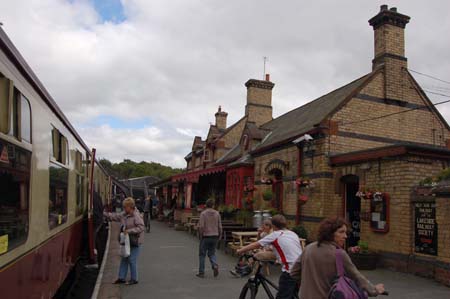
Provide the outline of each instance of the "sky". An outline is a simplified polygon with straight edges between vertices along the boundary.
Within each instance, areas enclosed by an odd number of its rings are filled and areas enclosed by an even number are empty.
[[[184,156],[189,152],[195,135],[205,136],[219,105],[228,113],[228,125],[243,117],[246,95],[245,83],[249,78],[263,79],[263,57],[268,56],[266,69],[275,85],[273,92],[274,117],[300,106],[369,72],[373,55],[373,30],[366,22],[378,12],[381,4],[397,7],[399,12],[412,17],[406,28],[406,55],[410,69],[450,82],[450,40],[448,36],[450,29],[450,1],[440,0],[431,1],[321,0],[308,1],[234,0],[0,0],[0,20],[3,28],[88,145],[97,148],[98,155],[118,163],[124,159],[152,161],[177,167],[185,167]],[[450,96],[450,84],[420,75],[413,74],[425,89]],[[450,103],[437,106],[446,119],[450,121]],[[429,97],[435,103],[449,98],[429,93]]]

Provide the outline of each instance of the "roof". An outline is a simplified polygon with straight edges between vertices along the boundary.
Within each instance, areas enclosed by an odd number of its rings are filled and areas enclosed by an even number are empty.
[[[433,157],[433,158],[450,160],[450,149],[444,147],[429,145],[419,144],[408,142],[402,142],[391,145],[346,153],[338,154],[330,156],[330,164],[335,165],[344,165],[363,162],[373,160],[389,157],[399,156],[409,154],[427,157]]]
[[[254,165],[254,161],[253,157],[249,154],[246,154],[242,156],[242,157],[235,161],[229,164],[228,163],[228,167],[233,167],[247,165]]]
[[[215,164],[221,164],[233,161],[241,156],[241,147],[239,143],[238,143],[234,146],[220,158],[217,160]]]
[[[261,128],[273,132],[256,147],[255,151],[262,150],[263,148],[270,147],[276,144],[298,136],[312,130],[343,103],[355,90],[363,85],[373,72],[363,76],[356,80],[298,108],[284,114],[263,125]]]

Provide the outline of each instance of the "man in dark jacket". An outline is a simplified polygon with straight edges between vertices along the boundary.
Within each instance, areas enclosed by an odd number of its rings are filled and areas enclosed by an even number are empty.
[[[200,218],[198,226],[198,229],[201,240],[200,242],[199,255],[199,272],[196,277],[204,278],[205,274],[205,259],[207,253],[214,273],[214,277],[217,277],[219,273],[219,269],[215,252],[217,245],[222,233],[222,227],[220,214],[213,207],[215,202],[211,199],[206,200],[206,209],[200,214]]]

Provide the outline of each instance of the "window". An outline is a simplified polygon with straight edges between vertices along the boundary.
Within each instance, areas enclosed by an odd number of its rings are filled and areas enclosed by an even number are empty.
[[[205,154],[204,161],[210,161],[210,154],[209,150],[205,150]]]
[[[25,242],[28,234],[29,218],[29,190],[31,153],[4,141],[0,140],[0,233],[0,255],[5,253]]]
[[[11,111],[13,92],[13,82],[5,77],[0,73],[0,132],[7,134],[10,132],[11,116]]]
[[[80,215],[84,212],[85,206],[85,173],[82,160],[83,158],[82,153],[76,150],[75,159],[76,182],[76,216]]]
[[[28,100],[18,90],[13,88],[12,81],[0,76],[0,113],[1,119],[0,126],[0,131],[15,137],[19,140],[31,143],[31,108]]]
[[[20,103],[20,139],[28,142],[31,143],[31,110],[29,102],[23,95],[19,94],[20,96],[20,101],[17,102]]]
[[[66,222],[67,220],[67,211],[68,177],[69,173],[68,169],[53,163],[50,163],[49,172],[50,179],[49,198],[49,214],[48,216],[49,228],[52,229]]]
[[[65,165],[69,164],[68,163],[68,142],[67,138],[60,133],[56,128],[52,128],[52,142],[53,156],[54,160]]]

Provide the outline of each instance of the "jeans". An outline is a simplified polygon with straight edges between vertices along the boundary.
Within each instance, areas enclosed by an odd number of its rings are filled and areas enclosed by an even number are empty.
[[[211,265],[213,269],[218,266],[217,261],[217,259],[215,253],[218,241],[218,237],[203,237],[200,242],[199,251],[199,273],[204,273],[205,271],[205,259],[206,255],[208,255]]]
[[[128,271],[128,267],[130,267],[131,276],[131,280],[138,280],[137,273],[137,258],[139,254],[140,248],[141,247],[131,247],[130,249],[130,256],[125,258],[123,256],[121,259],[119,271],[119,279],[125,280],[127,276]]]
[[[276,296],[276,299],[292,299],[297,292],[298,294],[298,285],[296,280],[291,277],[289,273],[283,271],[279,279],[279,290]]]

